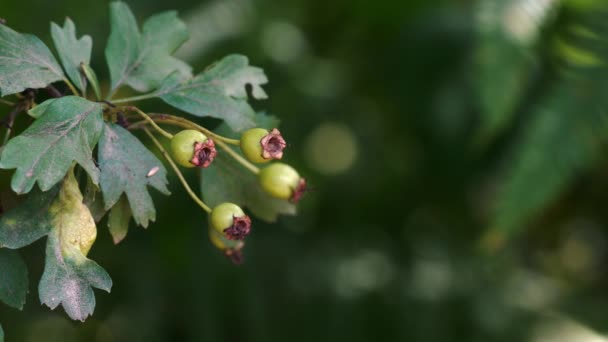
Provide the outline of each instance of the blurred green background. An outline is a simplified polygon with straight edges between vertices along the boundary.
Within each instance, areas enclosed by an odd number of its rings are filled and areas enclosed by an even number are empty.
[[[112,294],[96,291],[97,305],[94,316],[83,323],[71,322],[60,308],[52,312],[39,304],[36,288],[43,268],[44,241],[22,249],[30,271],[30,295],[22,313],[0,305],[0,318],[8,341],[236,341],[461,341],[608,342],[608,316],[607,237],[608,163],[606,159],[608,74],[602,64],[608,57],[608,17],[604,0],[385,0],[285,1],[253,0],[175,1],[128,0],[139,21],[159,11],[177,9],[191,31],[191,39],[177,54],[199,70],[228,53],[242,53],[267,72],[269,99],[252,105],[282,118],[281,130],[290,143],[286,159],[305,175],[314,188],[299,205],[299,216],[281,218],[276,225],[257,221],[245,251],[246,263],[238,268],[230,264],[207,240],[205,216],[189,199],[175,178],[170,178],[171,197],[156,196],[158,220],[146,230],[132,227],[126,240],[114,247],[104,221],[99,226],[98,239],[90,255],[113,276]],[[91,34],[94,42],[93,66],[102,80],[108,77],[103,52],[109,29],[107,1],[43,0],[5,1],[0,2],[0,14],[16,31],[33,33],[50,45],[49,22],[72,17],[80,34]],[[152,101],[142,107],[150,111],[169,111],[164,104]],[[218,122],[199,121],[212,127]]]

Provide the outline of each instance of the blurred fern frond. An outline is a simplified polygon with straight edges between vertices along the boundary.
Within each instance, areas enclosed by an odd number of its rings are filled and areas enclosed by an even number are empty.
[[[531,107],[522,109],[523,132],[515,142],[512,158],[509,162],[505,180],[497,202],[493,226],[505,232],[516,232],[564,191],[580,172],[590,169],[601,158],[603,149],[608,143],[608,2],[600,9],[595,5],[592,10],[578,6],[570,6],[564,1],[559,9],[559,17],[551,32],[544,36],[542,43],[547,52],[536,57],[549,66],[550,80],[541,94],[534,94]],[[496,112],[483,112],[486,122],[495,122],[483,129],[495,130],[499,121],[503,123],[510,119],[505,107],[501,119],[496,119]],[[504,97],[515,96],[512,89],[505,89]],[[486,93],[488,102],[491,102],[490,95]],[[508,2],[525,2],[521,0]],[[492,96],[499,97],[498,92]],[[501,83],[501,79],[494,82]]]

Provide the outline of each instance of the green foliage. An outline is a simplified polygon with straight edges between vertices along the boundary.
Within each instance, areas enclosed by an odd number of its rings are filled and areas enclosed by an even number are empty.
[[[3,61],[0,65],[0,95],[4,96],[21,92],[28,88],[42,88],[53,82],[63,79],[64,75],[59,65],[47,47],[36,36],[21,34],[4,25],[0,25],[0,57]]]
[[[90,36],[86,35],[79,39],[76,36],[76,29],[74,23],[67,17],[63,28],[54,23],[51,24],[51,34],[56,48],[65,71],[76,87],[83,92],[86,90],[86,81],[81,72],[81,64],[89,65],[90,61],[92,46],[92,40]]]
[[[208,116],[223,119],[234,130],[238,132],[255,126],[254,111],[247,103],[247,93],[245,87],[248,84],[252,85],[252,96],[256,99],[264,99],[268,97],[260,85],[267,83],[267,78],[261,69],[249,66],[248,60],[245,56],[237,55],[230,55],[213,65],[202,73],[190,79],[184,81],[180,74],[174,73],[164,81],[157,95],[166,102],[171,105],[194,115],[203,117]]]
[[[140,33],[135,19],[127,4],[120,2],[115,2],[110,5],[111,31],[105,52],[110,71],[111,85],[111,91],[114,91],[124,83],[139,91],[147,91],[157,88],[162,80],[174,71],[182,77],[187,77],[191,75],[191,67],[170,55],[188,39],[188,32],[184,23],[178,19],[175,11],[164,12],[148,19],[144,24],[142,33]]]
[[[480,29],[484,34],[479,47],[479,53],[486,58],[479,61],[480,71],[479,83],[484,106],[482,119],[481,134],[488,138],[503,130],[514,117],[518,107],[528,108],[522,118],[525,128],[516,143],[496,206],[496,214],[491,226],[509,233],[520,230],[563,192],[580,173],[590,169],[599,159],[602,149],[608,141],[606,130],[608,102],[604,93],[608,86],[608,69],[602,61],[608,58],[606,37],[608,30],[605,21],[606,5],[602,10],[594,7],[592,11],[576,9],[569,6],[561,6],[558,21],[560,28],[541,33],[552,13],[556,11],[558,2],[551,2],[537,11],[526,11],[525,4],[514,1],[501,2],[489,0],[482,2],[482,9],[488,10],[494,8],[495,12],[488,11],[480,22]],[[545,63],[545,78],[551,80],[544,92],[531,92],[529,87],[535,77],[531,71],[536,63]],[[533,51],[540,47],[547,51],[543,54]],[[544,57],[536,61],[531,61],[530,56]],[[522,22],[530,24],[516,26]]]
[[[100,183],[104,197],[105,209],[108,210],[115,205],[123,192],[127,196],[135,222],[144,227],[148,226],[149,221],[155,221],[156,213],[152,199],[147,189],[148,184],[166,195],[171,194],[167,188],[166,170],[162,164],[141,142],[125,129],[115,124],[106,124],[100,141],[98,159],[101,172]],[[158,170],[153,175],[148,176],[152,169]]]
[[[79,97],[67,96],[52,101],[36,121],[20,135],[10,140],[3,150],[0,162],[0,168],[7,169],[17,168],[11,182],[11,187],[15,192],[20,194],[29,192],[37,181],[41,190],[47,191],[60,181],[75,161],[87,171],[97,185],[99,177],[99,171],[91,157],[93,148],[99,139],[103,126],[101,105]]]
[[[123,194],[118,201],[112,208],[109,213],[108,222],[108,227],[113,239],[114,243],[117,244],[121,242],[126,236],[128,232],[129,222],[132,216],[131,208],[129,206],[129,202]]]
[[[51,35],[67,77],[47,47],[35,37],[18,33],[0,23],[0,59],[9,61],[0,65],[0,93],[15,96],[0,103],[14,108],[4,121],[9,127],[0,157],[0,169],[14,170],[10,186],[16,194],[26,194],[0,218],[0,300],[21,309],[27,290],[27,270],[16,252],[4,248],[19,249],[47,235],[45,268],[38,287],[40,301],[52,309],[62,306],[71,319],[83,321],[94,312],[95,304],[94,287],[110,292],[112,281],[105,269],[86,257],[97,237],[97,223],[108,212],[107,225],[115,243],[122,241],[127,235],[130,220],[144,227],[156,219],[156,210],[148,186],[168,196],[167,172],[161,161],[130,131],[143,128],[171,165],[182,183],[202,210],[210,212],[209,207],[193,191],[151,130],[170,140],[174,136],[158,125],[168,124],[206,134],[210,138],[209,147],[222,146],[219,161],[205,173],[204,197],[214,206],[222,201],[239,202],[266,221],[274,221],[279,214],[295,214],[295,206],[289,202],[273,199],[262,191],[257,182],[255,166],[230,152],[228,144],[239,145],[239,132],[256,125],[276,127],[278,120],[264,115],[257,115],[248,103],[247,86],[251,86],[253,99],[265,99],[267,95],[261,86],[268,81],[262,69],[250,66],[246,56],[229,55],[193,78],[190,66],[171,55],[189,38],[186,27],[174,10],[155,15],[145,21],[141,32],[129,7],[124,2],[112,2],[110,6],[111,31],[105,51],[109,68],[110,88],[104,102],[96,73],[91,67],[92,40],[88,34],[78,39],[74,23],[67,18],[63,27],[52,22]],[[219,131],[232,137],[224,137],[187,119],[165,114],[149,115],[134,106],[121,104],[155,97],[194,116],[219,118],[226,122]],[[17,115],[24,111],[34,122],[9,140]],[[119,89],[124,83],[137,91],[150,93],[131,98],[113,99]],[[40,88],[45,88],[52,98],[40,102]],[[61,80],[72,94],[66,96],[58,84],[50,84]],[[230,252],[239,254],[243,244]],[[87,92],[89,87],[93,89],[94,99]],[[208,153],[202,146],[196,153]],[[97,161],[92,155],[97,147]],[[231,260],[240,260],[234,253]]]
[[[27,268],[24,262],[16,251],[2,248],[0,250],[0,274],[2,274],[2,278],[0,280],[0,301],[1,301],[10,306],[21,310],[25,302],[28,286]]]
[[[57,196],[59,190],[59,186],[57,186],[46,192],[42,192],[37,189],[33,190],[20,205],[3,214],[0,220],[0,247],[5,247],[13,249],[21,248],[30,244],[47,235],[51,228],[49,208]]]

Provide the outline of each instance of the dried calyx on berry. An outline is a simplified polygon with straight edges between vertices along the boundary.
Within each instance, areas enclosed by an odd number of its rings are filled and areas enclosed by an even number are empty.
[[[242,240],[250,233],[251,227],[251,220],[238,205],[231,203],[222,203],[214,208],[211,212],[209,216],[210,225],[212,229],[226,237],[229,240]]]
[[[258,177],[260,184],[264,191],[273,197],[288,200],[296,204],[301,198],[306,189],[306,183],[305,179],[301,177],[295,169],[288,165],[283,163],[273,163],[259,172]]]
[[[209,229],[209,236],[210,240],[215,247],[222,251],[225,256],[235,265],[239,265],[243,263],[244,259],[242,250],[245,245],[244,241],[239,241],[229,240],[224,236],[213,229]]]
[[[287,145],[279,130],[276,127],[269,131],[261,128],[254,128],[246,131],[241,135],[240,146],[241,150],[248,160],[257,163],[264,163],[274,159],[281,159],[283,155],[283,151]]]
[[[171,141],[171,149],[173,157],[178,164],[184,167],[197,167],[206,168],[212,163],[217,153],[214,141],[199,131],[191,130],[183,130],[174,136]]]

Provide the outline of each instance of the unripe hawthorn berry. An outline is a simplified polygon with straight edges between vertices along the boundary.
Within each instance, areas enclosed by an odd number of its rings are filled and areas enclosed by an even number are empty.
[[[261,128],[253,128],[244,132],[241,137],[240,144],[241,150],[247,159],[256,163],[264,163],[274,159],[281,159],[283,155],[283,151],[286,146],[286,142],[282,136],[279,130],[275,128],[269,131]]]
[[[301,177],[295,169],[288,165],[283,163],[273,163],[259,172],[258,176],[260,184],[264,191],[273,197],[281,199],[289,200],[294,203],[298,202],[306,189],[306,183],[305,179]]]
[[[214,141],[199,131],[193,130],[183,130],[172,137],[171,148],[172,154],[176,162],[181,166],[191,168],[195,166],[205,168],[209,166],[214,159],[217,153],[215,146]]]
[[[210,227],[230,240],[243,240],[249,233],[251,229],[251,220],[238,205],[231,203],[223,203],[213,208],[209,216]]]

